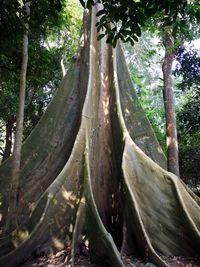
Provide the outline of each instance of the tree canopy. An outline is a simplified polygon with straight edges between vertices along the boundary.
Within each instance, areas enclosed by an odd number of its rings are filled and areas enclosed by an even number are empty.
[[[186,19],[198,23],[200,16],[200,7],[198,1],[176,0],[170,1],[172,0],[161,1],[163,0],[153,0],[131,1],[121,0],[115,1],[99,0],[96,2],[102,4],[102,8],[97,14],[100,18],[96,25],[99,33],[98,39],[100,39],[107,35],[107,43],[111,43],[115,48],[118,38],[125,42],[131,42],[131,45],[138,41],[138,39],[141,35],[141,29],[152,17],[161,16],[157,22],[161,24],[163,28],[171,26],[175,36],[180,29],[183,30],[186,24]],[[92,0],[83,1],[85,0],[80,0],[83,7],[89,8],[96,3]]]

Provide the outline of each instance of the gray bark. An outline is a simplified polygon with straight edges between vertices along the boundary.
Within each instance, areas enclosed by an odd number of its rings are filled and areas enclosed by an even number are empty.
[[[146,116],[140,105],[130,79],[124,57],[123,50],[119,44],[114,50],[106,44],[105,40],[97,41],[95,7],[90,14],[86,13],[82,35],[80,39],[79,53],[72,63],[60,87],[41,120],[23,146],[22,157],[22,170],[20,174],[20,184],[23,191],[23,200],[20,204],[21,212],[20,227],[7,236],[0,239],[0,265],[6,267],[16,267],[37,249],[41,250],[47,247],[56,251],[66,249],[68,259],[72,258],[69,266],[74,266],[75,261],[74,257],[77,250],[86,240],[89,255],[101,266],[108,266],[125,267],[123,253],[131,254],[133,258],[142,258],[143,262],[151,260],[158,266],[169,266],[166,262],[166,256],[183,256],[194,257],[198,255],[200,243],[200,214],[199,199],[173,174],[165,170],[165,159]],[[9,178],[9,160],[0,166],[0,187],[3,205],[0,211],[4,219],[5,214],[7,182]]]

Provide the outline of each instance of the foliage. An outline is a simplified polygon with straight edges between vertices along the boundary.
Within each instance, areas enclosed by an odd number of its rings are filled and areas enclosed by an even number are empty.
[[[147,89],[146,91],[145,89],[143,94],[140,93],[138,96],[140,100],[141,104],[144,109],[147,116],[153,128],[159,143],[165,153],[166,153],[165,130],[164,110],[161,106],[159,110],[158,107],[156,110],[155,106],[152,103],[151,98],[147,96]]]
[[[24,9],[24,1],[2,0],[0,4],[1,15],[0,34],[1,34],[0,49],[2,54],[10,55],[14,51],[18,50],[19,52],[21,49],[21,42],[25,23],[27,19],[26,17],[26,13]],[[47,0],[35,0],[33,3],[32,1],[30,7],[31,13],[30,11],[29,25],[30,31],[36,36],[43,36],[47,33],[47,29],[53,27],[60,24],[60,12],[61,4],[60,6],[61,0],[55,0],[51,1]],[[10,46],[6,46],[5,43],[10,44]],[[64,3],[65,1],[61,1]]]
[[[24,135],[24,139],[28,136],[40,118],[45,108],[51,99],[54,92],[61,80],[62,76],[60,65],[60,61],[64,54],[65,62],[65,66],[69,63],[77,47],[77,42],[79,34],[81,21],[81,12],[79,17],[75,17],[80,8],[75,1],[51,1],[45,0],[31,2],[31,8],[29,23],[29,57],[27,77],[27,88],[25,112]],[[1,18],[0,31],[1,35],[0,44],[0,111],[0,119],[4,126],[11,116],[15,116],[18,104],[18,94],[21,52],[23,28],[25,20],[22,6],[20,1],[1,1],[0,5],[1,11]],[[1,132],[3,135],[4,127]],[[1,149],[3,148],[3,144],[1,144]]]
[[[176,68],[174,72],[175,76],[180,78],[180,82],[176,85],[180,90],[184,92],[180,100],[180,107],[178,111],[178,117],[179,131],[189,134],[196,133],[200,131],[200,109],[199,105],[200,101],[200,55],[199,51],[191,48],[191,46],[187,49],[183,46],[178,49],[176,56],[177,63]]]
[[[48,50],[43,46],[37,44],[29,45],[29,59],[31,63],[28,70],[27,77],[27,90],[25,112],[24,135],[24,139],[28,136],[42,115],[45,108],[48,104],[51,99],[53,94],[55,90],[58,86],[62,77],[60,69],[60,55],[58,49],[52,49]]]
[[[163,14],[160,17],[160,21],[162,21],[162,27],[172,26],[175,35],[179,28],[184,28],[185,24],[185,19],[180,18],[178,14],[185,14],[186,18],[189,13],[190,19],[198,23],[200,11],[198,2],[189,2],[186,0],[168,0],[164,1],[160,0],[149,0],[151,1],[144,0],[140,1],[124,0],[113,1],[103,0],[98,0],[98,2],[102,4],[102,9],[96,15],[101,17],[99,22],[96,24],[98,32],[100,32],[98,39],[100,39],[107,35],[107,43],[111,43],[115,48],[118,38],[125,42],[130,42],[132,45],[139,40],[138,39],[141,35],[141,29],[149,19],[158,15],[159,14]],[[79,0],[84,8],[89,8],[96,2],[92,0]]]
[[[145,27],[149,29],[153,32],[159,32],[161,28],[162,30],[161,34],[163,35],[163,30],[169,29],[173,31],[173,35],[177,37],[175,41],[175,47],[179,46],[183,39],[191,40],[199,30],[198,24],[200,15],[200,6],[198,1],[176,0],[170,0],[164,1],[160,0],[127,1],[121,0],[115,1],[99,0],[98,2],[102,4],[102,8],[97,14],[100,18],[96,25],[99,33],[98,39],[100,39],[107,35],[107,43],[111,43],[115,48],[118,38],[125,42],[129,42],[133,45],[137,41],[141,35],[142,31]],[[89,8],[96,2],[92,0],[79,0],[84,8]],[[151,115],[153,109],[151,103],[142,103],[150,118],[154,116]],[[146,101],[151,102],[152,98]],[[141,97],[141,101],[145,101]],[[135,76],[134,79],[138,79]],[[146,88],[143,93],[146,91]],[[158,110],[159,114],[160,110]],[[154,115],[155,117],[156,111]]]
[[[137,44],[133,47],[129,44],[126,44],[125,49],[126,53],[126,57],[128,64],[131,78],[138,95],[141,104],[150,121],[159,142],[164,152],[166,151],[165,134],[165,129],[164,110],[162,98],[162,70],[161,72],[162,64],[161,59],[164,51],[162,46],[158,39],[148,31],[144,31],[141,36]]]
[[[191,182],[197,186],[199,179],[199,170],[200,148],[199,144],[200,134],[200,70],[200,56],[199,51],[195,49],[191,46],[182,46],[177,50],[176,59],[177,63],[174,73],[179,80],[177,84],[179,91],[178,95],[179,99],[179,107],[177,110],[177,122],[178,134],[179,146],[180,168],[182,174],[181,176],[187,183],[193,181]]]
[[[180,83],[177,86],[183,91],[193,89],[200,91],[200,51],[196,49],[194,49],[190,44],[186,49],[186,46],[182,45],[177,49],[176,54],[176,63],[177,61],[175,72],[174,70],[174,75],[178,77],[178,76],[182,78]]]
[[[189,180],[194,181],[191,183],[198,185],[199,181],[199,174],[200,170],[199,166],[200,154],[200,147],[199,143],[200,137],[200,92],[194,89],[184,92],[180,100],[180,107],[177,112],[177,123],[178,133],[179,147],[180,169],[182,174],[181,176],[188,184]]]
[[[181,107],[178,111],[178,113],[179,131],[189,134],[197,133],[200,132],[200,104],[199,106],[200,100],[200,91],[198,90],[190,90],[190,91],[184,94],[181,99],[182,100]]]
[[[60,50],[59,52],[64,61],[66,67],[70,62],[76,51],[78,42],[77,42],[80,32],[80,30],[82,22],[82,10],[80,7],[79,3],[75,0],[71,1],[66,1],[65,5],[62,9],[60,13],[60,24],[56,27],[52,27],[48,29],[48,35],[46,39],[46,43],[47,42],[49,47],[53,47]]]

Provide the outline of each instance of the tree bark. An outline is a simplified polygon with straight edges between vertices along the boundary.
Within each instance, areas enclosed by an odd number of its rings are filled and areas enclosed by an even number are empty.
[[[6,142],[4,151],[2,161],[2,163],[7,159],[9,158],[11,153],[12,147],[12,137],[13,131],[14,121],[15,123],[14,118],[10,118],[10,120],[9,118],[6,124]]]
[[[168,171],[172,172],[173,173],[179,177],[180,176],[179,169],[178,149],[177,132],[176,121],[175,106],[173,89],[172,80],[172,66],[174,58],[174,45],[172,33],[170,31],[166,31],[165,34],[164,38],[165,54],[163,65],[163,80],[164,78],[163,94],[165,111],[166,125],[166,135],[167,155],[167,159]]]
[[[10,183],[9,202],[9,210],[8,214],[7,227],[6,231],[9,231],[16,227],[17,227],[17,201],[19,189],[19,178],[21,158],[21,153],[23,134],[24,109],[25,105],[26,80],[27,67],[28,61],[28,32],[29,26],[27,21],[24,26],[24,32],[22,44],[22,59],[20,76],[19,95],[19,103],[18,110],[16,118],[16,127],[14,144],[12,162],[12,171],[11,175],[12,179]],[[27,19],[29,19],[30,9],[30,1],[25,4]]]
[[[96,23],[98,18],[94,15],[97,11],[94,7],[90,13],[85,13],[83,30],[81,36],[78,56],[74,60],[63,81],[41,120],[23,145],[20,184],[24,194],[23,200],[20,204],[20,227],[7,236],[0,238],[0,266],[9,267],[17,266],[29,256],[34,250],[41,250],[45,247],[55,251],[66,249],[70,267],[75,265],[75,255],[79,248],[86,246],[90,257],[100,266],[108,266],[125,267],[124,252],[135,258],[141,258],[144,264],[150,260],[158,266],[167,267],[166,259],[173,255],[180,256],[196,257],[199,252],[200,240],[200,200],[175,175],[165,170],[165,158],[156,139],[148,120],[140,105],[130,79],[123,51],[119,44],[115,50],[107,45],[105,40],[97,41]],[[7,180],[9,182],[10,160],[0,166],[0,187],[3,205],[0,211],[4,219],[7,200]]]

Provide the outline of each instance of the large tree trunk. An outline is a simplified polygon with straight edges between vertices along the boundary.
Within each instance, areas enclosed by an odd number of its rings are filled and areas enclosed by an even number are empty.
[[[167,155],[167,159],[168,171],[172,172],[173,173],[179,177],[179,168],[178,147],[177,132],[176,119],[175,108],[173,88],[172,81],[172,66],[174,58],[174,45],[172,33],[170,31],[166,31],[165,34],[164,38],[165,54],[163,66],[163,75],[164,83],[163,92],[165,112],[166,124],[166,133]]]
[[[146,261],[150,259],[159,266],[167,266],[161,255],[182,255],[192,257],[198,255],[200,242],[200,216],[199,199],[174,175],[165,170],[165,158],[156,139],[151,127],[139,103],[131,82],[126,65],[122,48],[118,45],[116,49],[109,47],[104,40],[97,41],[95,9],[89,14],[85,14],[83,29],[80,40],[79,52],[43,117],[23,146],[20,184],[23,194],[20,200],[20,207],[18,220],[21,224],[19,228],[11,234],[0,239],[0,266],[16,266],[27,258],[30,253],[47,245],[55,250],[66,249],[72,266],[74,266],[74,257],[82,245],[87,246],[91,257],[101,266],[124,266],[122,254],[130,254]],[[1,165],[0,182],[3,205],[0,210],[4,221],[6,217],[6,193],[8,188],[4,181],[9,180],[9,168],[10,160]]]
[[[17,201],[19,189],[19,178],[21,159],[21,153],[23,134],[24,109],[25,105],[26,80],[27,67],[28,61],[28,24],[26,21],[24,28],[24,32],[22,46],[22,58],[20,78],[19,95],[19,105],[17,114],[16,119],[16,127],[14,144],[12,160],[12,171],[11,176],[12,178],[10,182],[9,201],[9,207],[7,224],[6,231],[14,230],[13,228],[17,227]],[[29,18],[30,8],[29,10],[30,2],[28,2],[25,4],[27,19]]]

